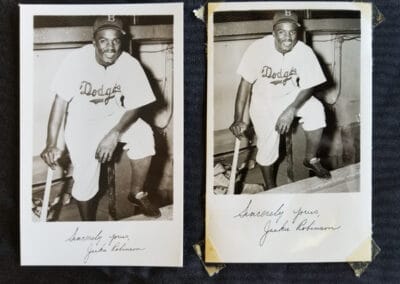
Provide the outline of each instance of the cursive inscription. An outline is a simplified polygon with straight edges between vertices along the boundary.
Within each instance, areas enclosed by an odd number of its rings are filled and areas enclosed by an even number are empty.
[[[88,246],[88,247],[85,255],[83,261],[85,264],[89,261],[89,258],[93,255],[95,255],[101,253],[106,253],[107,251],[106,247],[105,249],[106,244],[104,242],[100,247],[92,243]]]
[[[97,244],[103,239],[102,230],[100,230],[95,234],[80,234],[79,229],[79,227],[77,227],[74,231],[72,235],[66,239],[66,242],[84,242],[88,241],[93,242],[93,241],[97,243]]]
[[[265,222],[261,231],[261,235],[258,240],[258,244],[261,248],[272,235],[294,232],[305,232],[328,231],[335,231],[341,229],[341,225],[331,224],[325,224],[320,220],[320,210],[315,208],[306,208],[302,206],[291,209],[284,203],[281,204],[275,208],[270,209],[266,208],[254,208],[251,198],[246,204],[246,206],[233,216],[233,218],[246,219],[254,219],[265,218]]]
[[[259,241],[259,245],[262,246],[263,246],[269,233],[290,232],[289,231],[291,230],[289,229],[291,228],[287,227],[288,221],[286,221],[283,225],[275,227],[273,226],[271,226],[271,220],[268,220],[265,225],[264,228],[264,232],[260,238]]]
[[[145,250],[145,248],[136,247],[129,243],[132,241],[131,235],[126,234],[114,233],[106,234],[100,229],[93,233],[87,233],[81,232],[81,228],[76,227],[72,234],[64,241],[72,244],[85,244],[84,254],[83,259],[83,263],[87,263],[97,255],[103,254],[114,253],[131,253]]]
[[[303,207],[300,207],[292,211],[294,215],[294,217],[292,221],[292,223],[295,223],[297,221],[298,217],[306,216],[315,215],[318,217],[319,217],[319,211],[315,209],[313,210],[306,210],[301,208]]]
[[[297,231],[327,231],[331,230],[334,231],[340,229],[341,226],[327,226],[317,225],[315,220],[313,220],[303,219],[300,223],[296,228]]]
[[[258,209],[254,210],[251,208],[252,200],[249,200],[249,201],[246,207],[239,213],[235,215],[234,214],[234,218],[251,218],[255,217],[259,218],[268,217],[276,217],[277,221],[279,221],[285,212],[283,210],[284,204],[281,204],[278,208],[274,210],[262,209]]]

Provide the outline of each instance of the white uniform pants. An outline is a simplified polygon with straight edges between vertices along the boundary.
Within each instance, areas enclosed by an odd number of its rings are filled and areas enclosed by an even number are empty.
[[[278,159],[279,153],[279,146],[280,134],[275,129],[275,127],[277,120],[282,113],[295,99],[298,93],[299,92],[262,102],[258,101],[252,101],[250,105],[250,115],[257,137],[257,146],[258,150],[256,158],[257,163],[263,166],[268,166],[273,164]],[[296,115],[301,118],[300,121],[304,130],[309,131],[317,130],[326,126],[324,109],[321,103],[316,98],[312,97],[306,101],[298,111]]]
[[[67,123],[65,131],[65,139],[70,155],[73,166],[73,172],[74,184],[72,190],[72,196],[79,201],[86,201],[94,197],[99,189],[100,162],[95,157],[96,151],[99,144],[103,138],[119,121],[123,113],[120,113],[98,121],[84,122],[76,122],[76,120]],[[131,159],[141,159],[155,154],[154,139],[153,133],[151,127],[140,118],[121,136],[120,142],[128,143],[124,149],[129,149],[128,156]]]

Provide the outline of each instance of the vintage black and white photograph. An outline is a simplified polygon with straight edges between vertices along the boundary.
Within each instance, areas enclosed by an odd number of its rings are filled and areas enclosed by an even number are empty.
[[[208,44],[207,167],[207,227],[208,247],[218,252],[222,245],[225,257],[219,259],[211,256],[210,261],[274,262],[273,256],[277,256],[277,260],[294,261],[338,260],[340,254],[323,252],[316,259],[304,249],[297,255],[284,254],[254,255],[225,252],[229,244],[240,244],[244,251],[254,252],[249,237],[250,232],[262,229],[255,241],[260,251],[266,249],[269,238],[284,239],[307,231],[311,242],[316,235],[340,235],[338,239],[345,237],[345,226],[338,214],[339,207],[328,210],[345,193],[342,205],[354,199],[354,194],[361,193],[351,207],[364,206],[365,220],[370,220],[370,205],[365,201],[370,199],[370,170],[371,116],[371,85],[370,20],[367,15],[368,6],[344,3],[273,2],[209,4],[208,17]],[[233,231],[247,231],[242,234],[243,243],[239,242],[240,237],[232,241],[220,230],[221,226]],[[329,195],[331,199],[330,205],[325,204]],[[361,231],[368,230],[368,224]],[[239,225],[247,220],[247,225]]]
[[[182,152],[183,99],[181,86],[183,82],[181,60],[183,46],[177,30],[183,27],[180,18],[176,16],[179,11],[179,5],[164,5],[165,9],[158,10],[150,5],[136,5],[125,8],[116,6],[114,14],[97,6],[98,14],[87,5],[87,13],[62,13],[53,6],[54,13],[39,13],[32,15],[32,46],[23,46],[23,53],[32,55],[33,63],[28,67],[32,72],[32,89],[22,93],[22,101],[32,112],[29,121],[32,127],[31,140],[24,140],[26,148],[31,147],[31,188],[24,188],[24,202],[28,202],[26,197],[30,196],[31,206],[23,206],[24,210],[29,210],[32,223],[116,221],[171,222],[170,226],[176,228],[172,221],[181,222],[183,174],[178,170],[184,161],[178,152]],[[84,239],[86,235],[80,237],[81,229],[76,228],[71,231],[71,240]],[[31,105],[24,99],[31,95]]]
[[[34,16],[34,131],[32,204],[34,216],[44,218],[45,212],[49,221],[151,220],[172,218],[173,191],[173,37],[173,16],[102,15],[98,16]],[[53,173],[52,184],[46,186],[46,176]]]
[[[214,112],[214,194],[310,193],[359,191],[360,133],[360,11],[299,9],[295,10],[280,10],[215,12],[214,18],[214,109],[219,111]]]

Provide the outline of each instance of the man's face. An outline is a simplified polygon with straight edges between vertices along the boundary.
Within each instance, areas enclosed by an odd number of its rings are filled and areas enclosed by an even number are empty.
[[[292,50],[295,45],[296,45],[297,41],[297,28],[296,24],[288,22],[282,22],[284,23],[279,23],[274,26],[273,33],[275,40],[275,46],[278,51],[284,54]]]
[[[121,36],[121,32],[113,29],[105,29],[97,32],[94,36],[93,43],[95,47],[96,53],[96,59],[98,63],[104,66],[108,66],[113,64],[117,60],[120,55],[122,51]]]

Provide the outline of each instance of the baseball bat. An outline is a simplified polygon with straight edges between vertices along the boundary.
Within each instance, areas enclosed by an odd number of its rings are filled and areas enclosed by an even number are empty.
[[[235,185],[236,177],[236,172],[238,160],[240,145],[240,139],[236,138],[235,141],[234,152],[231,170],[231,172],[227,194],[234,194]]]
[[[42,208],[40,217],[40,221],[42,222],[46,222],[47,220],[48,207],[50,195],[51,188],[52,184],[53,174],[54,171],[49,167],[48,167],[44,195],[42,204]]]

